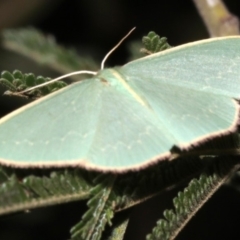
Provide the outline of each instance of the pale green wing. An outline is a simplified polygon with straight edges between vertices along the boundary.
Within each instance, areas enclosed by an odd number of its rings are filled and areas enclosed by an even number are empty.
[[[43,167],[60,166],[82,166],[88,168],[105,170],[110,169],[120,171],[141,167],[149,164],[150,160],[157,160],[158,156],[162,158],[167,157],[170,149],[176,140],[159,121],[154,112],[148,108],[144,107],[122,88],[118,88],[101,79],[90,79],[72,85],[48,96],[16,111],[4,118],[0,119],[0,163],[23,167],[30,167],[39,166]]]
[[[224,51],[216,51],[215,57],[211,49],[217,46],[207,44],[223,44],[217,40],[206,41],[181,47],[132,62],[118,69],[118,73],[112,70],[105,70],[96,77],[70,86],[18,110],[0,120],[0,163],[24,167],[79,166],[101,170],[123,171],[141,168],[169,156],[170,149],[175,145],[186,148],[206,139],[235,130],[239,113],[238,104],[230,98],[238,96],[238,70],[236,66],[239,61],[236,50],[239,40],[229,39]],[[232,56],[232,64],[223,71],[221,67],[229,65],[229,56]],[[229,45],[231,54],[224,55]],[[203,44],[202,50],[194,48]],[[199,54],[204,57],[196,59]],[[231,45],[231,40],[237,44]],[[228,85],[224,82],[229,80]],[[194,49],[199,53],[194,53]]]
[[[189,44],[146,57],[129,63],[118,69],[121,75],[135,92],[146,100],[164,124],[177,140],[175,144],[182,148],[189,148],[192,144],[195,145],[209,138],[235,131],[237,126],[239,114],[239,106],[232,98],[240,96],[240,57],[237,49],[240,49],[240,37],[235,38],[229,38],[223,41],[216,39]]]
[[[240,36],[232,36],[234,37],[216,38],[186,44],[158,53],[130,62],[122,67],[121,68],[121,73],[130,78],[133,77],[142,81],[143,81],[146,86],[149,82],[156,83],[160,82],[182,87],[210,93],[225,95],[234,98],[240,98]]]

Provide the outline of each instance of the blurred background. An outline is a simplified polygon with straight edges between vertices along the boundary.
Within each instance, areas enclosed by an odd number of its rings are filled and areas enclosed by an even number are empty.
[[[135,31],[124,44],[126,46],[131,40],[139,40],[150,31],[155,31],[161,36],[165,36],[169,39],[169,43],[174,46],[191,41],[208,38],[208,34],[204,25],[192,1],[190,0],[181,1],[173,0],[152,0],[135,2],[126,0],[50,0],[52,1],[42,0],[35,1],[27,0],[0,0],[0,29],[17,27],[32,26],[42,30],[45,34],[51,34],[55,36],[58,42],[66,46],[74,46],[82,54],[90,54],[99,60],[105,55],[107,51],[121,39],[134,26],[138,27]],[[109,60],[111,64],[124,64],[127,57],[126,48],[120,47]],[[240,2],[236,0],[227,0],[226,3],[230,11],[235,15],[239,15],[240,9]]]
[[[166,0],[131,1],[127,0],[42,0],[35,1],[29,0],[0,0],[0,29],[33,26],[47,34],[55,36],[57,42],[62,45],[75,48],[81,56],[90,56],[99,63],[106,53],[133,27],[137,27],[130,37],[111,56],[107,62],[107,66],[122,65],[128,61],[131,42],[139,40],[150,31],[154,31],[160,35],[168,38],[169,44],[174,46],[196,40],[208,38],[208,33],[192,1]],[[0,240],[49,240],[67,240],[69,236],[68,232],[71,226],[78,222],[86,208],[86,202],[75,203],[34,210],[29,213],[23,213],[0,217]],[[239,192],[232,188],[224,186],[199,212],[177,239],[187,240],[192,239],[196,240],[229,239],[240,239],[240,234],[238,230],[238,224],[240,220],[240,199]],[[126,239],[145,239],[145,234],[149,232],[154,225],[156,220],[161,217],[162,210],[172,207],[172,198],[180,189],[175,189],[166,195],[155,198],[134,209],[132,213],[133,218],[127,231]],[[5,53],[1,53],[0,66],[1,70],[8,70],[19,69],[28,72],[35,72],[30,65],[8,57]],[[240,16],[240,0],[226,0],[225,3],[230,11],[236,16]],[[41,67],[37,71],[41,75]]]

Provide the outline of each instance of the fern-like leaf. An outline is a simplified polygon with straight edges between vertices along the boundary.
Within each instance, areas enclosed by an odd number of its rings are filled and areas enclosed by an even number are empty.
[[[113,218],[115,205],[114,204],[115,197],[113,193],[113,188],[116,177],[107,175],[102,175],[95,180],[98,183],[91,191],[92,198],[88,202],[89,210],[82,216],[82,220],[76,225],[71,229],[72,239],[77,240],[100,240],[103,231],[107,223],[111,226],[111,219]]]
[[[120,211],[126,209],[146,200],[159,193],[165,189],[174,186],[192,178],[194,176],[195,176],[204,169],[206,162],[201,159],[197,157],[192,158],[180,158],[173,161],[163,161],[153,167],[141,171],[137,173],[129,173],[125,175],[118,177],[115,184],[114,189],[116,197],[115,201],[116,203],[116,211]]]
[[[10,213],[39,207],[74,201],[89,198],[90,194],[90,190],[93,186],[93,184],[89,178],[88,173],[80,170],[75,170],[55,171],[50,174],[50,176],[44,176],[40,177],[34,176],[30,176],[22,178],[15,173],[8,174],[5,168],[1,168],[0,171],[0,214],[6,214]]]
[[[119,221],[113,226],[112,227],[111,233],[109,237],[108,236],[107,240],[123,240],[124,238],[125,233],[128,225],[129,219],[129,214],[124,214],[124,217],[122,217],[121,216],[120,221]]]
[[[86,57],[82,58],[78,56],[74,50],[68,50],[61,46],[57,45],[55,40],[53,36],[47,36],[37,30],[33,28],[27,28],[23,29],[10,29],[2,31],[2,43],[4,47],[8,49],[16,52],[34,60],[35,61],[40,64],[43,64],[48,66],[63,74],[67,73],[81,69],[86,70],[94,70],[98,69],[96,63],[91,59]],[[79,76],[78,79],[82,79]]]
[[[142,40],[144,47],[144,48],[140,51],[148,55],[165,50],[170,48],[172,47],[168,44],[167,39],[166,37],[161,37],[154,32],[152,31],[148,33],[148,35],[143,37]]]
[[[27,88],[35,86],[48,81],[52,79],[40,76],[36,77],[35,75],[31,73],[25,74],[18,70],[16,70],[12,72],[14,73],[7,72],[9,71],[4,71],[1,73],[0,84],[4,85],[4,86],[9,90],[5,92],[5,95],[13,95],[21,97],[35,99],[43,96],[60,89],[61,88],[66,86],[67,85],[65,82],[61,81],[55,82],[43,87],[24,93],[25,94],[19,93],[22,91],[27,89]]]
[[[158,221],[151,234],[147,235],[147,240],[173,240],[183,228],[204,204],[219,188],[226,180],[229,176],[235,169],[237,163],[235,159],[228,159],[228,161],[218,158],[214,162],[213,168],[210,167],[206,173],[200,176],[199,180],[194,179],[190,182],[189,186],[185,188],[183,192],[179,192],[177,197],[173,201],[174,206],[176,210],[165,210],[163,214],[165,218]]]

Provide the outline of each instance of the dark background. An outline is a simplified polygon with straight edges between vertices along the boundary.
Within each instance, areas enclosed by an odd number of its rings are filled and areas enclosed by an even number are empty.
[[[104,56],[132,27],[137,26],[136,30],[112,56],[107,62],[107,66],[122,65],[128,60],[127,44],[133,40],[138,40],[152,30],[163,36],[167,37],[171,45],[176,45],[200,39],[208,38],[208,34],[199,15],[192,1],[166,0],[133,1],[127,0],[52,0],[51,4],[45,0],[44,4],[28,14],[20,15],[27,7],[27,1],[23,1],[21,7],[17,6],[16,0],[12,0],[9,14],[5,11],[7,17],[1,21],[1,28],[32,26],[40,29],[44,32],[53,34],[59,43],[66,46],[74,46],[78,51],[80,55],[89,54],[99,62]],[[81,216],[86,209],[86,202],[74,203],[34,210],[29,213],[23,213],[0,217],[0,240],[27,240],[34,239],[65,240],[69,238],[69,228],[80,220]],[[177,239],[211,240],[216,239],[240,239],[239,227],[240,217],[240,199],[239,192],[225,185],[214,196],[197,214],[180,235]],[[133,217],[128,229],[126,239],[145,239],[144,235],[152,228],[156,220],[160,218],[163,209],[172,207],[172,199],[176,193],[176,189],[167,194],[151,200],[133,210]],[[240,17],[240,0],[227,0],[226,3],[230,11]],[[0,0],[0,16],[3,4],[7,1]],[[6,65],[2,64],[3,70],[11,70],[5,69]]]

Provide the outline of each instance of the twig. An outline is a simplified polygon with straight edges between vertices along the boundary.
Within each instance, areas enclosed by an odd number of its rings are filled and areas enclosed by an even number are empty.
[[[193,0],[197,8],[199,13],[203,20],[206,26],[211,37],[227,36],[232,35],[239,35],[239,21],[237,17],[230,13],[224,4],[221,0]]]

